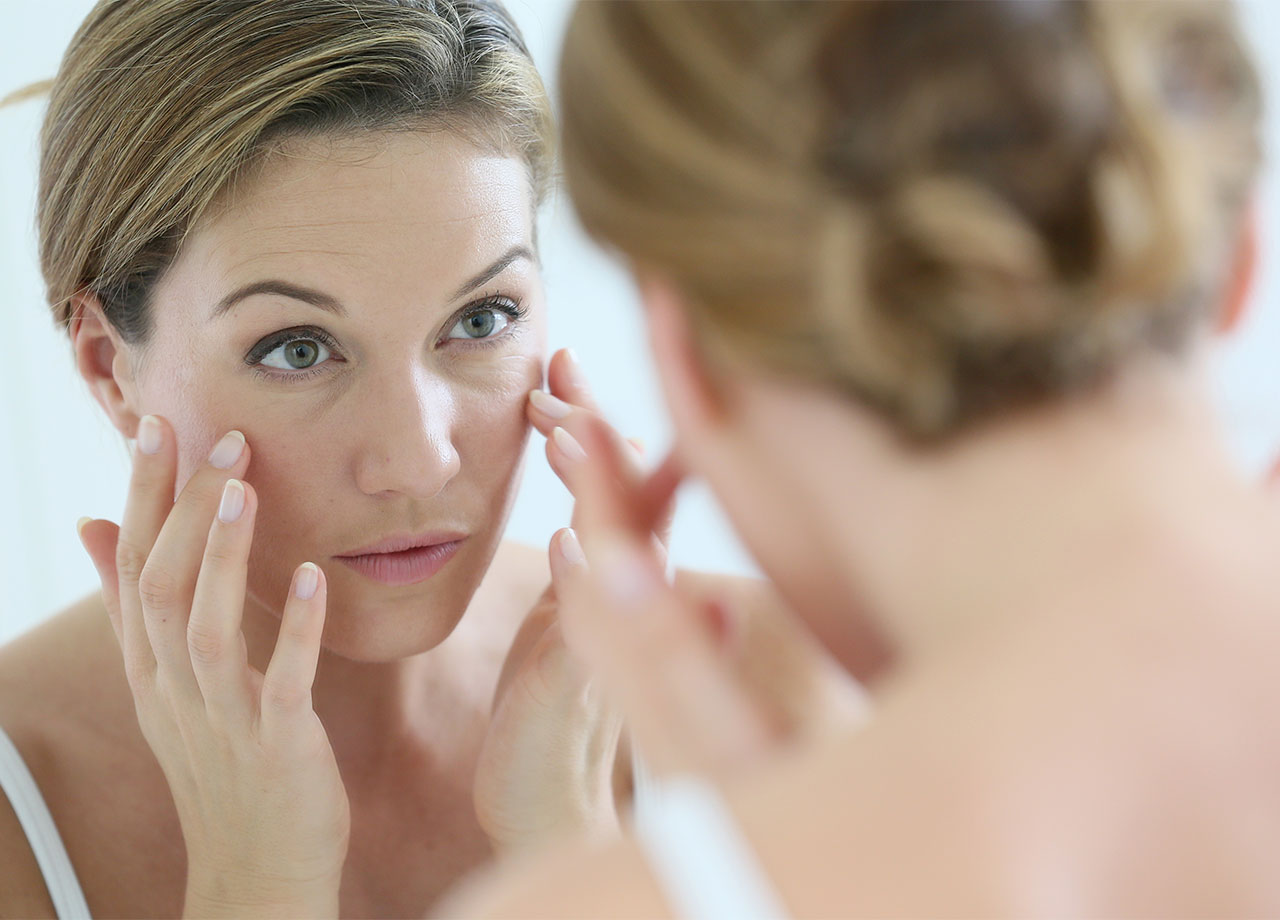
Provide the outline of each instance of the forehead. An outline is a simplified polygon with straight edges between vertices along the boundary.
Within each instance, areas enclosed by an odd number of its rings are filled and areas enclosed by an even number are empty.
[[[422,297],[424,284],[447,289],[515,244],[531,245],[533,212],[529,179],[522,160],[484,150],[452,131],[369,134],[354,138],[299,139],[287,142],[210,210],[184,243],[184,262],[213,286],[239,283],[264,274],[293,276],[313,283],[341,286],[356,273],[363,281],[387,288],[402,286]]]

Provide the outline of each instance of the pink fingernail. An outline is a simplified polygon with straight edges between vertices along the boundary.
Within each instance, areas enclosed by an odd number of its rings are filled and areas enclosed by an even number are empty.
[[[572,407],[566,402],[543,390],[532,390],[529,399],[537,410],[554,419],[563,419],[571,413]]]
[[[562,556],[571,566],[577,567],[586,566],[586,558],[574,531],[567,528],[562,534],[559,543],[559,549]]]
[[[555,427],[552,433],[552,439],[558,448],[572,461],[581,462],[587,460],[587,454],[579,442],[566,430],[561,427]]]
[[[234,430],[225,434],[210,454],[209,461],[212,466],[221,469],[229,469],[235,464],[242,454],[245,443],[245,438],[241,432]]]
[[[160,450],[162,443],[162,430],[158,419],[152,415],[145,415],[139,421],[136,440],[138,449],[144,454],[153,455]]]
[[[299,568],[295,582],[295,595],[302,600],[308,600],[313,597],[318,587],[318,568],[314,563],[306,562]]]
[[[243,511],[245,503],[245,493],[243,485],[237,480],[231,479],[225,484],[218,513],[218,519],[224,523],[232,523],[238,519]]]
[[[575,351],[571,348],[566,348],[565,352],[569,360],[567,369],[570,381],[575,387],[585,389],[589,386],[580,361]]]

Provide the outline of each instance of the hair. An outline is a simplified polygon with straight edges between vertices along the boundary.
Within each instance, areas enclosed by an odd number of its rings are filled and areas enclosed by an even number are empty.
[[[41,267],[56,322],[68,328],[77,296],[96,294],[107,318],[129,344],[145,343],[152,325],[150,294],[193,225],[221,195],[288,139],[447,128],[527,163],[535,208],[543,201],[551,181],[553,133],[549,102],[519,30],[498,0],[100,0],[73,37],[52,86],[41,137],[37,223]]]
[[[1226,3],[866,1],[853,3],[683,2],[582,3],[570,23],[559,73],[565,183],[587,231],[646,270],[668,276],[687,296],[690,324],[707,358],[743,361],[848,393],[916,440],[937,439],[991,413],[1096,386],[1139,349],[1179,352],[1221,291],[1244,225],[1258,159],[1259,89]]]

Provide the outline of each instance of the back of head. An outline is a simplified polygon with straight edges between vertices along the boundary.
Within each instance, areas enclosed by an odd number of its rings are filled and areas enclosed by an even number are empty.
[[[846,392],[883,412],[903,433],[934,439],[993,412],[1094,386],[1142,349],[1179,350],[1214,305],[1236,246],[1257,163],[1258,91],[1226,3],[869,0],[855,3],[583,3],[575,12],[561,65],[563,144],[567,185],[588,231],[674,280],[688,296],[691,321],[710,357],[725,355]]]
[[[548,99],[517,27],[497,0],[101,0],[75,34],[54,81],[42,135],[38,208],[40,258],[50,303],[59,324],[69,324],[76,294],[96,294],[108,319],[129,344],[145,341],[150,327],[149,292],[175,255],[183,237],[208,207],[282,140],[298,136],[447,128],[527,162],[535,204],[545,194],[551,174],[552,129]]]

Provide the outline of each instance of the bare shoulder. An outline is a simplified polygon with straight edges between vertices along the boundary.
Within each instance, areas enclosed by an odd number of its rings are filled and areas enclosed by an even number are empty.
[[[0,648],[0,724],[12,740],[44,795],[49,794],[50,778],[58,772],[55,763],[67,738],[75,735],[75,724],[96,717],[85,705],[97,696],[82,681],[92,669],[86,669],[87,653],[104,638],[93,622],[92,598],[88,598],[45,621]],[[0,792],[0,917],[54,917],[54,908],[33,851],[8,797]]]
[[[131,715],[131,699],[120,662],[118,646],[97,592],[61,611],[0,648],[0,726],[17,733],[38,719],[41,724],[56,724],[65,719],[80,719],[91,725],[109,715]],[[122,703],[128,706],[116,714]]]
[[[658,920],[674,916],[637,845],[629,839],[621,838],[604,845],[574,842],[549,850],[512,858],[471,876],[432,912],[437,917],[508,918],[523,920],[568,920],[572,918],[636,918],[640,920]]]
[[[7,797],[0,792],[0,918],[54,917],[55,910],[29,842]]]

